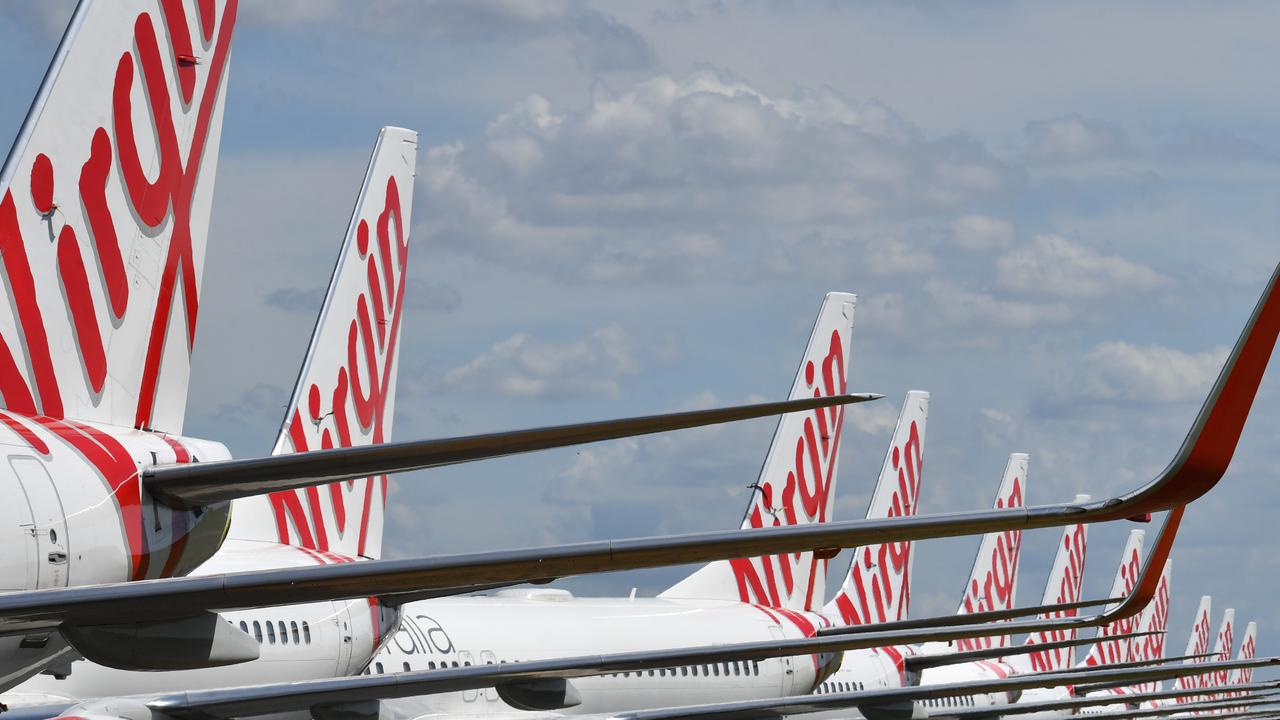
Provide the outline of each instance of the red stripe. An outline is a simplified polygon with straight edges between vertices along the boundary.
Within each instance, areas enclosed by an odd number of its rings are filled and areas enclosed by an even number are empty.
[[[90,157],[82,167],[79,183],[79,188],[89,231],[95,245],[97,257],[112,311],[116,318],[123,317],[128,304],[129,285],[112,216],[106,198],[106,186],[112,163],[112,146],[106,130],[99,127],[93,135]]]
[[[63,413],[60,394],[50,354],[50,348],[37,298],[34,281],[18,223],[15,204],[11,192],[7,192],[0,206],[0,253],[26,344],[27,355],[34,376],[43,414],[52,417],[61,417]]]
[[[87,377],[94,392],[101,393],[106,373],[106,359],[96,313],[82,257],[74,230],[70,225],[64,225],[58,236],[57,245],[57,264],[75,329],[77,345],[80,351]]]
[[[17,434],[33,448],[41,454],[47,456],[49,455],[49,449],[46,443],[29,428],[17,419],[6,413],[0,412],[0,421]]]
[[[181,267],[183,275],[183,298],[187,313],[188,350],[194,338],[198,306],[198,300],[190,231],[190,218],[192,197],[198,180],[210,124],[215,107],[236,18],[237,0],[228,0],[221,22],[197,116],[185,172],[173,188],[173,232],[159,290],[140,387],[135,426],[142,427],[149,425],[154,405],[161,360],[166,339],[168,322],[172,309],[176,275]]]

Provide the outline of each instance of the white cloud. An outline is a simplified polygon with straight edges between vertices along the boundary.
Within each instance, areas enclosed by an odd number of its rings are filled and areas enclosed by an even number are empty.
[[[553,400],[582,396],[619,396],[624,378],[636,373],[639,367],[629,339],[619,325],[607,325],[578,340],[561,343],[535,338],[525,333],[517,333],[497,343],[476,358],[445,373],[441,385],[451,390],[494,391],[510,397]]]
[[[428,151],[422,169],[424,234],[450,248],[496,262],[581,282],[674,282],[770,265],[782,245],[804,246],[793,238],[827,238],[844,251],[830,259],[842,266],[861,263],[891,272],[932,269],[930,253],[894,225],[943,212],[1019,184],[1021,175],[995,159],[981,144],[957,136],[932,140],[881,103],[855,101],[829,89],[802,89],[780,98],[720,71],[702,70],[683,76],[661,75],[635,84],[620,94],[598,89],[583,107],[560,107],[542,95],[531,95],[491,121],[483,137],[474,143],[437,146]],[[727,253],[739,259],[734,264],[720,262]]]
[[[1093,249],[1056,235],[1039,235],[1029,244],[1018,248],[998,259],[997,266],[1000,284],[1007,289],[1025,293],[1070,298],[1094,298],[1106,295],[1148,291],[1167,285],[1168,279],[1144,265],[1113,255],[1105,255]]]
[[[952,225],[952,238],[954,243],[963,249],[978,252],[984,252],[1004,248],[1011,244],[1014,238],[1014,225],[1008,221],[979,214],[970,214],[957,219]]]
[[[1129,401],[1147,403],[1167,403],[1193,401],[1204,397],[1208,387],[1226,360],[1230,348],[1222,347],[1197,353],[1188,353],[1157,345],[1138,346],[1117,340],[1098,344],[1085,358],[1084,369],[1077,382],[1061,390],[1066,393],[1108,401]]]
[[[1038,303],[1016,300],[1002,299],[990,294],[965,288],[941,280],[931,280],[925,288],[939,314],[948,322],[959,326],[978,325],[982,326],[1031,327],[1048,324],[1062,324],[1073,318],[1070,310],[1062,303]]]
[[[1028,156],[1033,160],[1048,162],[1074,162],[1117,157],[1129,152],[1129,144],[1122,129],[1100,120],[1084,118],[1076,113],[1064,116],[1028,123],[1025,130]]]

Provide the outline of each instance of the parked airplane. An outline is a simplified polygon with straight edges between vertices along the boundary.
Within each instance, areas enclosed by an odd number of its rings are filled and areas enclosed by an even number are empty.
[[[199,489],[172,480],[161,491],[146,474],[158,467],[210,466],[216,475],[229,451],[219,442],[181,436],[227,82],[228,62],[238,6],[235,0],[83,0],[76,10],[0,174],[0,268],[12,302],[0,309],[1,487],[18,500],[0,508],[0,586],[12,601],[31,591],[183,575],[214,555],[228,529],[229,499],[257,494],[256,475],[244,465],[213,480],[199,472]],[[315,449],[291,455],[289,480],[267,489],[313,488],[329,480],[312,470],[339,466],[349,472],[338,479],[363,482],[368,475],[715,422],[737,415],[715,412],[651,418],[369,449],[337,457]],[[353,412],[362,422],[371,418],[386,381],[361,375],[356,363],[374,364],[387,330],[381,323],[402,300],[403,285],[393,286],[381,238],[369,265],[385,282],[385,295],[371,294],[357,329],[358,344],[345,359]],[[0,689],[36,671],[62,649],[50,628],[8,626],[0,641]],[[744,418],[849,401],[853,398],[823,398],[748,411]],[[280,501],[296,533],[319,520],[289,498]],[[407,232],[388,215],[380,218],[379,231]],[[306,449],[326,446],[322,438],[309,437]]]

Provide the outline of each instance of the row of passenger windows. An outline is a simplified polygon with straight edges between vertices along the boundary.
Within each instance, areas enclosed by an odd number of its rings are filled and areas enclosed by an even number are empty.
[[[973,707],[975,703],[973,696],[956,696],[958,697],[938,698],[933,698],[925,700],[923,704],[929,707],[953,707],[957,706],[968,707]]]
[[[426,669],[431,670],[464,667],[469,667],[473,664],[469,661],[466,661],[461,664],[456,660],[451,662],[447,661],[441,661],[437,667],[436,661],[428,661]],[[385,670],[382,662],[375,662],[371,666],[367,666],[363,673],[364,675],[377,674],[384,674]],[[402,663],[403,672],[410,672],[411,668],[408,661]],[[490,662],[485,664],[494,664]]]
[[[861,691],[865,689],[863,684],[859,682],[828,681],[821,684],[817,689],[815,694],[826,694],[848,692]]]
[[[706,665],[684,666],[676,668],[665,668],[606,674],[611,677],[640,677],[646,675],[650,677],[726,676],[760,676],[760,666],[758,661],[741,661]],[[438,666],[435,661],[427,661],[427,669],[432,670],[472,666],[470,661],[464,661],[461,665],[456,661],[441,661]],[[382,662],[375,662],[366,668],[363,674],[384,674],[386,671]],[[411,672],[409,662],[403,662],[403,672]],[[501,664],[507,664],[504,659]],[[493,664],[491,661],[484,664]]]
[[[264,642],[263,626],[265,626],[265,641],[273,645],[277,643],[277,636],[280,644],[289,644],[291,636],[293,644],[310,644],[312,640],[311,633],[308,622],[304,620],[301,625],[296,621],[290,621],[287,628],[284,621],[268,621],[260,622],[255,619],[252,623],[252,634],[260,644]],[[250,625],[245,621],[239,621],[239,627],[246,634],[250,633]]]
[[[640,677],[646,675],[650,677],[702,676],[706,677],[719,676],[760,676],[760,666],[758,661],[735,661],[710,664],[653,669],[645,671],[633,671],[608,674],[612,677]]]

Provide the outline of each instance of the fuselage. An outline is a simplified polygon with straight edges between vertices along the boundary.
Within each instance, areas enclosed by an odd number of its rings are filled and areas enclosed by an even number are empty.
[[[0,504],[0,593],[184,575],[215,554],[227,529],[229,507],[225,503],[189,511],[172,509],[153,500],[139,481],[143,468],[160,463],[201,462],[228,459],[231,455],[221,443],[107,425],[0,412],[0,491],[9,501]],[[9,688],[67,654],[66,646],[52,623],[5,627],[9,634],[0,637],[0,690]]]

